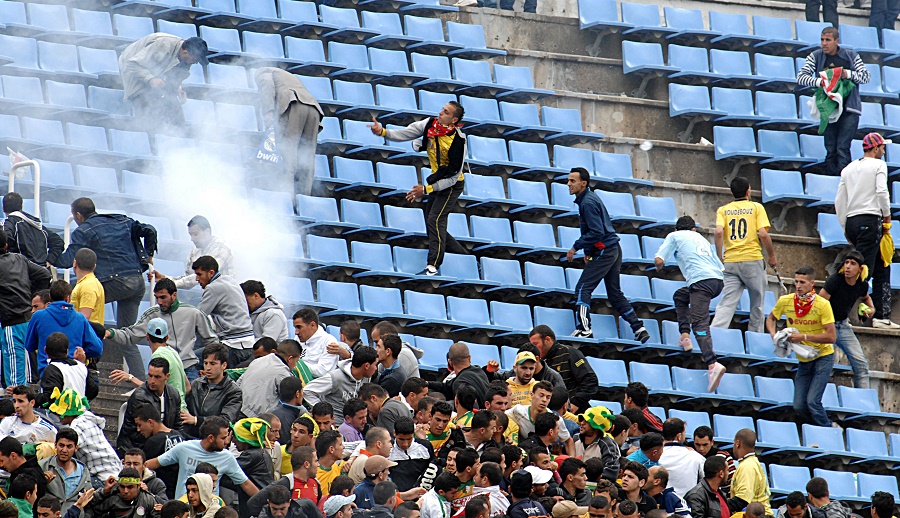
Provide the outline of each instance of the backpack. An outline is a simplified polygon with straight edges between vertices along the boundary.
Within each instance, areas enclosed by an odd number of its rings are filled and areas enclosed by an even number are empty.
[[[33,262],[42,266],[46,264],[48,255],[48,247],[47,236],[44,230],[38,228],[23,219],[18,219],[14,224],[17,245],[20,253]]]

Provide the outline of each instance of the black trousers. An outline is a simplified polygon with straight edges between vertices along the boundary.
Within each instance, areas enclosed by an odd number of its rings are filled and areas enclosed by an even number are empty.
[[[454,239],[447,231],[447,227],[449,215],[455,208],[458,200],[464,189],[464,183],[460,181],[449,188],[441,191],[432,192],[428,196],[425,207],[426,217],[426,231],[429,245],[428,264],[438,268],[443,262],[444,254],[448,251],[452,253],[467,254],[467,250]]]
[[[710,301],[721,293],[725,283],[718,279],[706,279],[695,282],[689,286],[678,289],[673,296],[680,333],[688,333],[693,332],[701,351],[703,359],[708,366],[717,362],[709,330],[711,319],[709,311]]]
[[[807,21],[812,21],[816,22],[820,21],[819,14],[820,6],[822,11],[822,21],[828,22],[837,28],[839,25],[837,6],[837,0],[806,0],[806,5],[805,12]]]
[[[845,234],[848,240],[863,256],[870,273],[872,292],[871,296],[875,307],[874,319],[886,319],[890,317],[891,307],[890,268],[884,266],[880,250],[880,243],[883,233],[882,226],[883,218],[876,215],[859,215],[848,218],[845,227]]]

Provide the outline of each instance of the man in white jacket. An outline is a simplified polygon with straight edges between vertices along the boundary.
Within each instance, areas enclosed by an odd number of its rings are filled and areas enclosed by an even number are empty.
[[[665,441],[663,452],[658,462],[668,471],[668,486],[673,488],[678,496],[686,494],[704,478],[703,468],[705,459],[700,453],[684,444],[686,432],[685,422],[678,418],[669,418],[663,424],[663,437]]]
[[[328,334],[320,324],[317,314],[309,308],[303,308],[294,313],[292,318],[296,336],[301,345],[303,352],[301,357],[315,377],[321,377],[333,370],[340,359],[340,355],[327,352],[330,345],[332,349],[342,346],[334,337]],[[339,408],[343,405],[339,405],[334,408]]]
[[[883,139],[879,133],[868,133],[863,140],[864,157],[850,163],[843,169],[835,202],[836,213],[848,240],[864,257],[872,279],[872,296],[875,306],[873,324],[874,328],[900,329],[900,325],[890,321],[891,305],[890,266],[886,264],[879,249],[882,236],[890,232],[891,221],[890,198],[887,182],[887,166],[883,159],[886,147],[892,141]],[[890,263],[891,257],[885,260]]]

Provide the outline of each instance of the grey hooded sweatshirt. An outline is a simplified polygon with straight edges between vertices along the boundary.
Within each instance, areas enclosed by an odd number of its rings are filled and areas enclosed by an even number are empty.
[[[217,272],[204,288],[198,308],[212,318],[215,328],[221,340],[231,340],[249,337],[253,336],[253,329],[244,294],[240,286],[234,278]]]
[[[370,381],[370,377],[358,380],[351,375],[351,365],[352,359],[338,361],[335,369],[308,383],[304,389],[304,397],[310,408],[321,401],[329,402],[336,411],[334,416],[336,425],[343,424],[343,412],[336,410],[342,408],[345,401],[352,398],[357,397],[358,391],[361,385]]]
[[[264,301],[260,306],[250,313],[250,317],[254,335],[257,340],[265,336],[273,338],[276,342],[280,342],[289,338],[287,327],[287,321],[283,306],[270,295]]]

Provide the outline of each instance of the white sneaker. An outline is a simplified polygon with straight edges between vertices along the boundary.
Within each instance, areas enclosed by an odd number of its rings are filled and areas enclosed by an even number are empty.
[[[900,329],[900,324],[895,323],[887,319],[873,319],[872,324],[872,328],[889,329]]]
[[[477,4],[477,0],[459,0],[458,2],[454,4],[454,6],[461,7],[476,6]]]
[[[693,347],[691,340],[689,336],[681,336],[679,339],[679,344],[686,353],[692,351]]]
[[[708,373],[709,382],[708,387],[708,392],[713,393],[718,386],[726,370],[726,367],[720,363],[717,362],[709,366]]]
[[[593,336],[592,330],[583,330],[577,329],[569,336],[577,338],[592,338]]]

